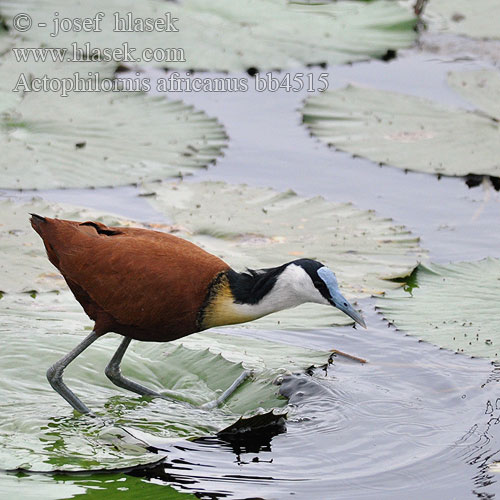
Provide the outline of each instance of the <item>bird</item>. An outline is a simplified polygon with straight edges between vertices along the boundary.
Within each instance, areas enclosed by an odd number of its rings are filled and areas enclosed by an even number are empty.
[[[74,296],[94,324],[92,332],[77,346],[47,370],[47,378],[51,386],[77,411],[83,414],[92,414],[91,410],[75,395],[63,381],[63,370],[97,339],[109,332],[116,333],[124,337],[105,370],[105,374],[115,385],[143,396],[163,397],[161,394],[121,375],[120,363],[131,341],[168,342],[214,327],[248,322],[272,313],[310,302],[335,307],[349,316],[358,324],[366,328],[363,317],[342,295],[334,272],[318,261],[302,258],[271,268],[249,269],[239,272],[233,269],[223,260],[187,240],[168,233],[144,228],[124,227],[109,227],[97,221],[72,221],[31,214],[31,226],[42,239],[49,260],[60,272]],[[219,405],[229,397],[248,376],[249,372],[245,372],[216,400],[205,405],[210,408]]]

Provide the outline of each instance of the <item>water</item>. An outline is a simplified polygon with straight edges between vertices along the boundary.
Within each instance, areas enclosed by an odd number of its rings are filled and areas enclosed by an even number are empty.
[[[93,496],[112,495],[125,491],[164,498],[176,498],[169,485],[202,498],[294,498],[348,499],[494,498],[500,491],[496,476],[487,466],[500,457],[500,401],[498,368],[486,360],[457,355],[394,330],[375,313],[373,300],[361,301],[369,329],[365,331],[343,328],[296,332],[257,331],[250,328],[230,328],[221,330],[250,338],[257,337],[317,349],[337,348],[368,360],[364,365],[339,357],[331,367],[285,377],[280,390],[290,398],[287,432],[276,435],[269,441],[238,449],[216,438],[186,441],[155,440],[154,444],[167,458],[153,467],[101,476],[0,476],[0,489],[10,497],[21,488],[26,497],[44,491],[44,498],[64,498],[92,491]],[[441,178],[384,167],[331,150],[308,136],[297,112],[305,93],[250,93],[217,94],[195,93],[178,96],[222,120],[231,138],[228,150],[215,167],[195,175],[193,180],[212,179],[274,187],[281,190],[291,188],[303,195],[322,195],[333,201],[351,201],[361,208],[370,208],[403,224],[422,237],[422,247],[428,249],[430,260],[438,262],[479,259],[486,256],[500,256],[499,197],[489,184],[470,190],[461,179]],[[447,87],[445,81],[447,71],[480,67],[474,60],[454,61],[433,55],[410,52],[391,63],[373,62],[328,69],[331,86],[341,86],[349,81],[428,97],[446,105],[471,107]],[[39,193],[50,200],[76,202],[141,220],[162,220],[139,196],[137,187],[111,189],[50,191]],[[162,407],[148,402],[130,407],[124,423],[134,422],[134,410],[146,421],[151,411],[156,416],[155,429],[161,427]],[[127,395],[114,400],[102,382],[92,390],[103,392],[97,401],[111,400],[110,406],[126,404]],[[30,412],[40,411],[33,393]],[[22,198],[33,195],[29,192],[16,195]],[[160,457],[151,453],[151,463]]]
[[[483,465],[499,455],[500,436],[496,427],[500,411],[497,407],[498,387],[496,378],[483,386],[492,372],[492,366],[488,361],[456,355],[389,329],[373,313],[367,317],[370,326],[368,333],[347,329],[285,334],[281,340],[327,348],[332,346],[367,359],[364,365],[341,358],[326,371],[317,368],[311,375],[299,374],[283,380],[282,392],[290,396],[290,411],[286,433],[274,437],[269,448],[256,452],[235,452],[229,445],[210,441],[163,447],[168,453],[168,462],[144,474],[162,481],[176,483],[184,490],[208,493],[246,498],[257,496],[265,498],[386,498],[467,498],[474,493],[499,492],[494,476]],[[272,332],[259,332],[265,337]]]
[[[462,179],[442,177],[438,182],[435,176],[402,170],[388,166],[380,167],[367,160],[330,149],[309,135],[306,129],[300,125],[299,109],[308,92],[255,92],[251,84],[249,92],[223,94],[200,92],[173,94],[172,98],[180,98],[213,116],[217,116],[225,126],[230,137],[229,146],[215,167],[196,174],[192,180],[215,180],[273,187],[279,190],[292,189],[304,196],[321,195],[333,201],[354,203],[361,208],[374,209],[381,215],[393,218],[422,238],[422,246],[429,250],[431,260],[442,263],[453,261],[478,259],[488,256],[499,256],[500,236],[498,214],[500,210],[499,195],[488,182],[475,189],[469,189]],[[410,52],[404,56],[389,63],[374,61],[347,66],[335,66],[327,70],[303,69],[316,75],[328,70],[330,88],[341,87],[350,82],[382,89],[417,95],[451,107],[471,109],[471,105],[447,86],[445,77],[449,71],[471,70],[485,67],[486,63],[469,60],[464,61],[444,60],[433,54]],[[83,199],[87,205],[144,220],[162,220],[144,200],[136,198],[137,188],[125,187],[112,189],[46,191],[43,196],[51,200],[71,203]],[[164,73],[152,71],[148,76],[153,80]],[[27,191],[23,196],[40,194]],[[225,76],[220,74],[210,74],[215,77]]]

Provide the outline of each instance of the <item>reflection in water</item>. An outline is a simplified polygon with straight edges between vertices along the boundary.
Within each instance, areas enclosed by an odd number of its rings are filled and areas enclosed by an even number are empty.
[[[219,440],[212,438],[200,438],[196,440],[199,443],[204,443],[211,445],[220,441],[229,444],[234,454],[236,454],[238,462],[241,462],[240,455],[246,453],[258,453],[262,451],[271,451],[270,444],[273,437],[279,434],[286,432],[286,413],[281,412],[277,413],[273,411],[267,413],[255,415],[249,418],[242,418],[228,428],[224,429],[217,434]],[[257,462],[259,457],[255,457]]]
[[[495,428],[500,422],[500,397],[495,400],[486,402],[485,415],[488,419],[485,426],[481,427],[477,424],[473,425],[463,438],[459,444],[466,443],[468,440],[473,441],[461,458],[466,462],[478,470],[477,474],[472,477],[472,481],[477,488],[472,491],[480,498],[493,498],[494,495],[478,491],[478,489],[494,485],[497,481],[490,468],[491,465],[500,458],[500,445],[498,437],[500,436],[500,428]]]

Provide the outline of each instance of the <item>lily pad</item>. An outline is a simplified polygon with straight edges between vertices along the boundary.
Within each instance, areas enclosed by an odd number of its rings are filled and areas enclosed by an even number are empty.
[[[122,363],[122,370],[125,375],[173,398],[169,400],[143,398],[112,385],[104,375],[104,369],[119,344],[120,338],[113,334],[107,335],[88,348],[65,372],[65,382],[101,417],[73,416],[70,407],[49,385],[45,377],[46,368],[78,344],[90,331],[91,323],[68,291],[57,293],[42,293],[33,298],[27,294],[9,294],[0,299],[0,332],[2,340],[0,407],[0,469],[22,468],[36,470],[114,469],[157,460],[136,440],[130,440],[130,429],[158,439],[175,441],[214,434],[235,423],[241,415],[251,415],[285,406],[288,400],[278,395],[279,387],[272,383],[278,375],[304,369],[313,364],[321,365],[328,361],[329,353],[211,332],[205,336],[200,335],[189,344],[190,340],[162,344],[133,342]],[[199,408],[201,404],[215,398],[237,378],[245,368],[252,368],[253,374],[221,408],[210,410]],[[222,356],[222,351],[231,353],[232,361]],[[271,351],[274,355],[273,363],[268,363]]]
[[[429,26],[431,30],[468,36],[475,38],[500,38],[500,27],[498,20],[500,17],[500,4],[495,0],[431,0],[425,8],[423,18]]]
[[[178,492],[171,487],[164,484],[158,484],[128,475],[111,473],[107,474],[98,473],[94,474],[55,475],[16,473],[2,473],[0,475],[0,490],[4,498],[19,498],[23,500],[37,500],[41,498],[45,500],[78,499],[85,497],[94,500],[102,499],[109,500],[130,497],[135,492],[140,491],[142,499],[161,498],[165,500],[197,500],[193,495]]]
[[[81,80],[89,80],[95,73],[99,79],[112,79],[114,75],[116,64],[101,62],[87,62],[69,63],[65,61],[53,61],[50,57],[44,61],[33,62],[32,57],[26,61],[17,59],[14,51],[33,51],[33,43],[23,41],[18,38],[8,36],[2,37],[0,34],[0,93],[6,92],[11,100],[11,105],[18,103],[22,99],[24,86],[22,83],[19,87],[19,91],[14,91],[18,83],[24,78],[29,82],[34,78],[41,78],[45,75],[51,79],[60,79],[71,78],[77,71]],[[3,105],[0,109],[1,111],[7,106]],[[51,49],[56,51],[59,49]]]
[[[153,207],[163,213],[178,229],[176,234],[190,240],[223,259],[235,269],[273,267],[300,258],[313,258],[332,268],[337,274],[341,288],[349,300],[383,293],[400,285],[387,279],[409,275],[417,264],[423,253],[419,246],[419,240],[403,227],[394,224],[392,220],[379,217],[372,211],[359,210],[350,204],[332,203],[320,197],[308,199],[300,197],[291,191],[280,193],[270,189],[211,182],[198,183],[167,183],[145,186],[145,189],[154,190],[157,194],[146,198]],[[339,325],[352,324],[352,320],[333,308],[310,304],[274,314],[251,323],[262,327],[305,328],[334,324]]]
[[[429,266],[419,265],[416,274],[416,282],[411,283],[411,292],[401,289],[392,291],[378,301],[377,307],[385,318],[398,328],[409,334],[443,347],[471,355],[496,359],[500,356],[500,333],[497,309],[500,292],[500,259],[489,258],[475,262],[463,262],[444,265],[433,264]]]
[[[13,37],[9,36],[9,32],[5,29],[4,23],[5,23],[4,19],[0,16],[0,55],[2,56],[9,51],[12,46],[12,42],[15,41]]]
[[[500,176],[500,131],[498,101],[500,89],[500,78],[495,71],[483,71],[474,76],[469,73],[451,73],[450,84],[478,106],[479,110],[474,112],[444,107],[431,101],[417,97],[369,88],[365,88],[351,85],[339,90],[325,92],[307,99],[302,111],[304,122],[314,136],[340,150],[365,157],[373,161],[406,169],[452,176],[464,176],[470,174]],[[467,85],[458,84],[465,80]]]
[[[174,68],[228,71],[245,70],[249,68],[270,69],[283,69],[321,63],[337,64],[383,56],[388,51],[410,46],[414,43],[416,18],[410,10],[390,0],[379,0],[372,2],[340,2],[318,5],[310,5],[284,0],[254,0],[243,2],[228,0],[215,0],[208,3],[201,0],[186,0],[166,3],[162,0],[143,0],[139,6],[131,0],[115,0],[104,3],[97,0],[69,4],[61,0],[0,0],[0,11],[10,23],[14,15],[20,12],[28,13],[33,19],[33,27],[24,34],[28,39],[37,43],[59,47],[70,47],[73,41],[82,47],[88,41],[93,49],[122,48],[124,43],[136,51],[130,56],[134,59],[123,63]],[[165,19],[165,12],[171,13],[171,18],[179,20],[167,27],[172,31],[155,31],[125,32],[113,31],[115,11],[124,19],[129,11],[137,19]],[[97,12],[105,13],[99,32],[69,32],[50,37],[53,26],[54,12],[59,12],[59,18],[94,18]],[[178,49],[154,60],[143,50],[150,49]],[[39,27],[39,23],[46,23],[46,27]]]
[[[472,71],[450,72],[448,76],[448,83],[451,87],[474,105],[486,116],[498,121],[500,121],[500,74],[498,71],[486,70]]]
[[[23,500],[37,500],[43,497],[43,500],[80,499],[85,498],[95,500],[103,499],[108,500],[130,497],[139,492],[141,499],[148,500],[159,497],[163,500],[197,500],[198,498],[191,494],[177,491],[172,487],[162,483],[161,484],[128,475],[111,473],[65,474],[44,475],[38,474],[30,474],[0,473],[0,489],[4,498],[19,498]]]
[[[221,153],[227,138],[223,128],[216,120],[179,101],[173,101],[160,97],[149,97],[142,94],[121,92],[114,94],[104,92],[70,93],[65,99],[54,93],[26,93],[24,97],[14,108],[3,111],[0,117],[0,147],[2,154],[0,161],[0,187],[18,189],[39,189],[122,185],[155,180],[192,172],[213,162]]]

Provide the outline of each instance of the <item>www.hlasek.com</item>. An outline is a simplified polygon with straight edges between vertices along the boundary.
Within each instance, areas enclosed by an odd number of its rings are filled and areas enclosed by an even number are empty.
[[[21,73],[12,92],[46,92],[57,93],[62,97],[66,97],[71,93],[104,91],[105,92],[136,91],[148,92],[154,88],[158,92],[245,92],[249,90],[249,77],[196,77],[187,72],[182,75],[178,72],[174,71],[167,76],[158,78],[153,83],[150,78],[144,77],[139,73],[135,72],[135,77],[103,78],[97,72],[84,74],[76,72],[70,77],[52,78],[45,74],[41,78]],[[328,72],[317,75],[310,73],[281,74],[275,75],[270,71],[262,75],[258,73],[253,77],[253,84],[255,91],[260,92],[268,91],[273,92],[281,91],[292,92],[298,92],[304,90],[308,92],[323,91],[329,87]]]
[[[146,48],[138,53],[136,48],[130,46],[128,42],[124,42],[120,47],[112,48],[108,48],[92,47],[89,42],[80,45],[74,41],[69,48],[56,48],[42,47],[26,48],[16,47],[12,48],[12,52],[17,62],[27,62],[31,61],[36,62],[107,62],[130,63],[144,63],[157,62],[161,63],[176,62],[186,62],[184,49],[180,48]]]

